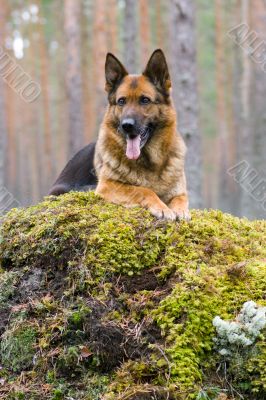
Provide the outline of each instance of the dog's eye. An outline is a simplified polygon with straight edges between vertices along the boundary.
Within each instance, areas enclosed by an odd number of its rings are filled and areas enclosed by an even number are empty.
[[[118,99],[117,102],[118,105],[122,106],[126,104],[126,98],[124,97],[122,97]]]
[[[145,96],[141,96],[140,99],[140,104],[145,105],[151,103],[151,99]]]

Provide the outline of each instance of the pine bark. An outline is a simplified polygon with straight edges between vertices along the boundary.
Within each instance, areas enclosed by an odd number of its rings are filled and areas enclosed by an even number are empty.
[[[230,211],[230,202],[229,179],[227,171],[229,167],[229,154],[230,150],[228,144],[228,128],[226,110],[226,96],[225,92],[227,75],[225,70],[226,66],[225,47],[225,41],[226,37],[223,26],[223,4],[222,0],[215,0],[215,4],[216,40],[216,65],[217,109],[218,145],[217,147],[218,153],[218,198],[218,205],[221,210],[228,212]]]
[[[150,26],[149,9],[149,5],[147,0],[140,0],[139,4],[140,16],[140,35],[141,41],[140,39],[141,49],[141,66],[144,67],[144,66],[147,62],[150,55],[150,45],[151,41],[150,32]]]
[[[252,142],[250,153],[251,166],[257,171],[257,178],[256,182],[253,186],[257,185],[262,187],[262,180],[266,185],[266,172],[265,168],[266,160],[266,111],[265,107],[266,91],[266,51],[261,53],[261,57],[259,56],[260,50],[258,50],[252,55],[265,60],[260,63],[253,60],[251,60],[250,83],[250,88],[249,92],[250,100],[250,106],[249,119],[250,123],[249,136],[249,143]],[[250,26],[256,33],[258,38],[254,47],[259,44],[262,51],[263,46],[262,42],[266,43],[266,3],[259,0],[252,0],[249,5],[250,19]],[[264,200],[264,207],[258,198],[249,196],[250,206],[248,211],[250,212],[249,217],[253,218],[266,219],[266,202]],[[264,189],[263,193],[266,200],[266,189]]]
[[[5,84],[2,78],[0,76],[0,191],[5,185],[5,173],[7,142],[7,127],[6,114],[5,109],[6,111],[5,96]],[[6,0],[0,0],[0,45],[1,51],[5,51],[4,48],[5,34],[6,12]],[[1,197],[0,199],[0,207],[1,205]]]
[[[124,36],[123,44],[124,46],[124,63],[129,73],[136,73],[138,68],[137,55],[137,16],[136,18],[137,12],[137,2],[134,0],[125,0],[124,26],[123,28]]]
[[[95,92],[94,103],[95,125],[97,132],[103,117],[107,102],[106,98],[105,85],[105,77],[104,72],[105,66],[105,62],[107,50],[107,38],[106,15],[106,5],[105,0],[96,0],[94,7],[94,35],[93,48],[94,78]]]
[[[246,161],[251,165],[251,151],[252,145],[250,133],[250,101],[251,75],[251,61],[247,52],[240,48],[240,50],[242,53],[242,76],[240,81],[241,85],[240,89],[241,93],[241,114],[242,118],[241,123],[241,127],[239,148],[241,155],[241,159]],[[241,189],[241,197],[240,201],[241,209],[241,215],[250,217],[252,214],[252,200],[249,194],[245,189]],[[241,5],[241,13],[242,21],[248,25],[249,25],[250,21],[250,7],[249,0],[242,0]]]
[[[27,138],[29,145],[28,160],[29,164],[31,188],[31,198],[27,200],[30,203],[37,203],[42,197],[42,196],[47,194],[47,184],[45,189],[43,183],[47,181],[46,174],[45,158],[43,155],[43,143],[42,118],[40,106],[42,99],[42,93],[38,99],[27,107],[26,116],[27,114],[27,122],[26,126],[28,127]],[[28,59],[27,57],[28,64],[27,71],[33,78],[39,81],[39,65],[37,66],[36,60],[39,49],[39,41],[36,37],[38,28],[31,24],[28,28],[27,35],[31,41],[31,45],[28,50]],[[17,157],[15,157],[15,161],[17,164]],[[51,185],[53,177],[49,183]],[[15,148],[15,145],[11,147]]]
[[[45,169],[46,173],[45,177],[46,182],[44,182],[44,189],[46,194],[50,186],[52,180],[55,175],[55,162],[54,158],[53,153],[54,144],[52,138],[52,132],[51,121],[50,108],[49,85],[49,58],[46,44],[44,26],[38,25],[39,42],[40,62],[40,82],[42,90],[42,96],[41,94],[43,115],[44,137],[44,147]],[[42,5],[39,0],[40,15],[43,16],[42,11]]]
[[[248,54],[240,45],[235,42],[234,49],[235,49],[234,56],[234,108],[236,132],[236,162],[239,163],[243,161],[247,162],[251,165],[252,141],[250,134],[250,125],[249,121],[250,117],[250,87],[251,83],[250,79],[251,65],[251,61]],[[240,216],[252,216],[251,202],[251,198],[248,192],[237,181],[237,188],[236,203],[238,207],[237,214]],[[239,0],[236,5],[235,10],[235,26],[237,26],[241,23],[250,24],[249,0]]]
[[[118,50],[118,23],[117,6],[118,8],[117,0],[109,0],[108,4],[110,8],[108,14],[108,27],[109,47],[109,51],[113,53],[113,54],[117,54]]]
[[[64,0],[64,26],[66,41],[66,51],[67,55],[66,70],[66,82],[68,102],[68,118],[69,120],[68,151],[70,157],[82,147],[84,140],[83,104],[82,84],[81,61],[81,31],[80,27],[81,11],[81,0]]]
[[[178,127],[180,132],[185,140],[187,146],[186,167],[186,171],[191,207],[199,209],[202,205],[202,150],[201,135],[199,130],[198,107],[197,75],[196,52],[195,11],[195,2],[192,0],[169,0],[169,35],[170,41],[169,52],[174,101],[178,112]]]
[[[159,48],[163,48],[165,44],[164,37],[165,35],[163,23],[163,12],[162,1],[160,0],[156,0],[156,31],[157,41],[156,41]]]

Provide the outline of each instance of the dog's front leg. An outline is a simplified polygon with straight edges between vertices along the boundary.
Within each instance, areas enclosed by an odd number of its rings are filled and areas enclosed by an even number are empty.
[[[121,183],[116,181],[110,180],[100,180],[96,189],[96,193],[106,200],[114,203],[123,205],[127,207],[137,206],[138,205],[148,209],[154,217],[170,220],[175,220],[176,218],[175,212],[170,209],[166,204],[162,202],[158,196],[151,190],[147,188],[143,187],[134,186]]]
[[[182,220],[190,220],[191,218],[189,210],[189,206],[188,197],[186,193],[179,195],[172,198],[168,205],[169,208],[174,211],[175,214],[177,219]]]

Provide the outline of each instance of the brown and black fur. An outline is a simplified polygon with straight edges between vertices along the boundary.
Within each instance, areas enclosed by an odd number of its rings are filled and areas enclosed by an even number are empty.
[[[181,137],[177,131],[176,113],[171,99],[171,82],[164,54],[161,50],[156,50],[152,55],[142,75],[129,75],[124,67],[116,57],[109,53],[106,59],[106,87],[109,103],[99,134],[93,159],[94,172],[92,165],[91,147],[82,153],[83,157],[88,155],[87,164],[78,154],[73,158],[62,173],[49,194],[58,194],[73,190],[83,190],[94,185],[97,179],[96,193],[108,201],[130,207],[138,205],[148,209],[154,216],[171,220],[189,218],[188,201],[184,168],[185,146]],[[128,140],[136,137],[140,138],[140,155],[135,159],[129,159],[126,154],[126,144]],[[82,175],[82,182],[74,180],[77,175]],[[132,125],[123,122],[128,120]]]

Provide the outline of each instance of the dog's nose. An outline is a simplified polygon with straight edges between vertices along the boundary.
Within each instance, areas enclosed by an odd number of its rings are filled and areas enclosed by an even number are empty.
[[[121,125],[124,132],[130,134],[128,133],[132,133],[135,127],[135,120],[132,118],[127,118],[123,120]]]

